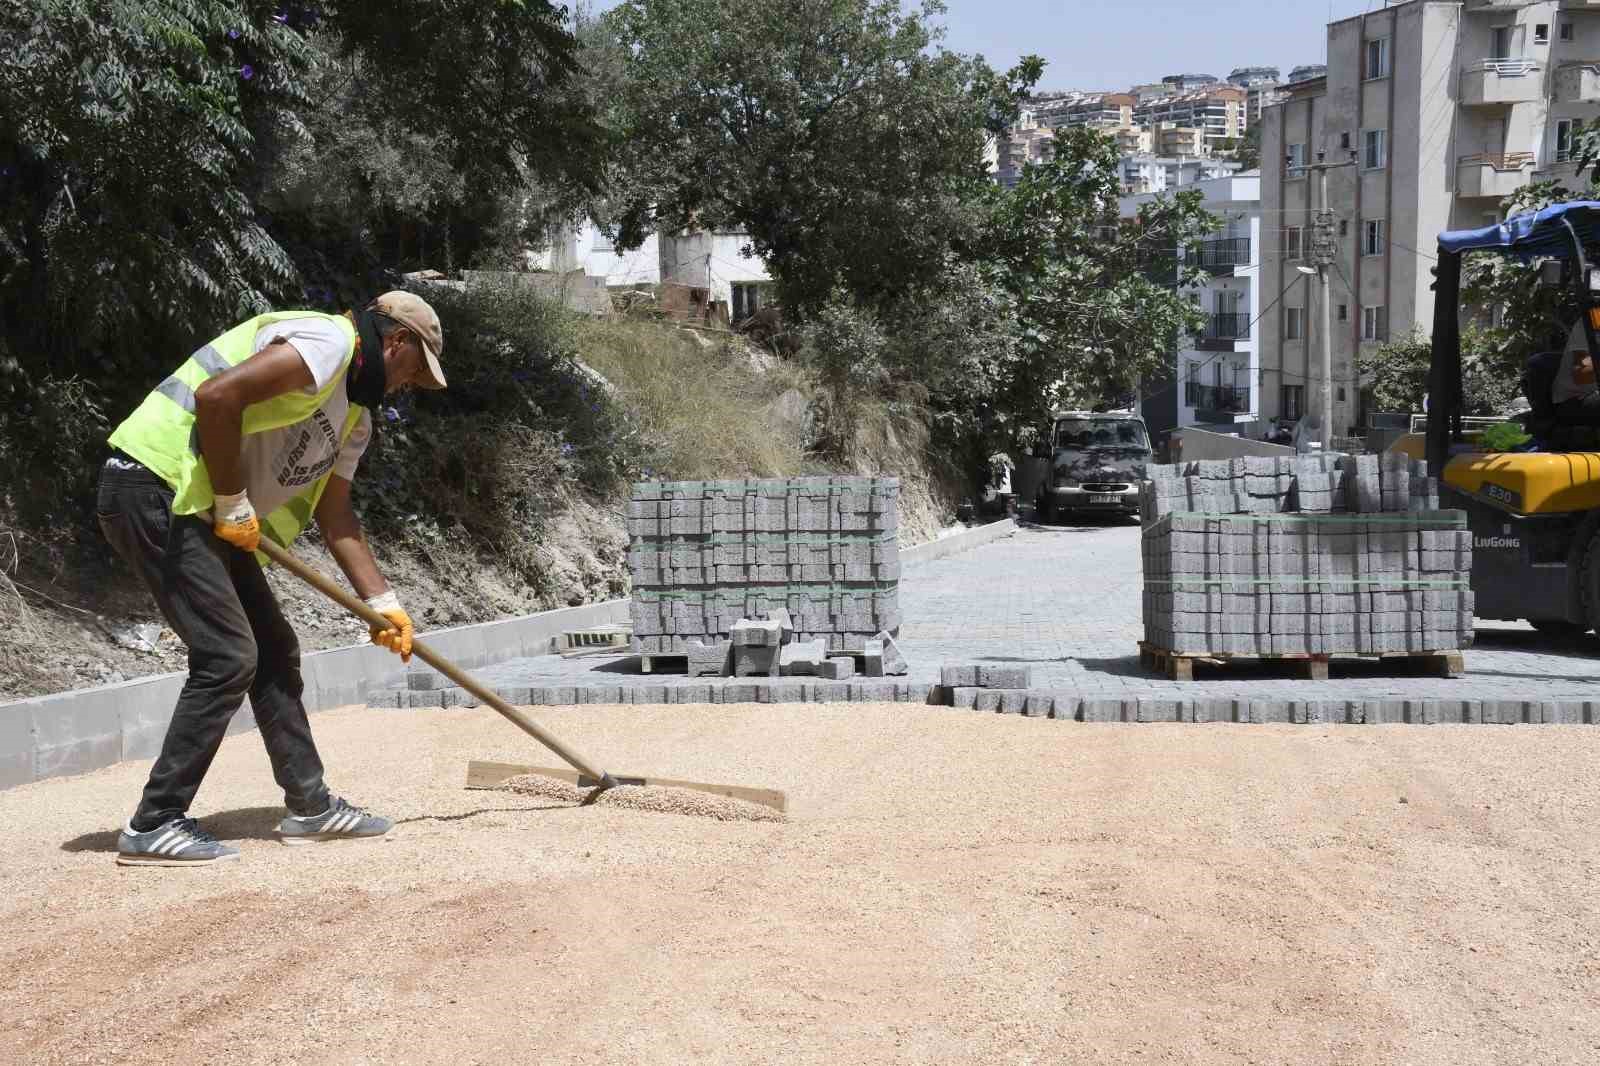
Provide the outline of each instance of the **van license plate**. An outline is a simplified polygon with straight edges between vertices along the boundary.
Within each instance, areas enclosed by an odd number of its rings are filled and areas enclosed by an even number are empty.
[[[1089,501],[1093,504],[1115,504],[1120,502],[1120,496],[1111,494],[1092,494]]]

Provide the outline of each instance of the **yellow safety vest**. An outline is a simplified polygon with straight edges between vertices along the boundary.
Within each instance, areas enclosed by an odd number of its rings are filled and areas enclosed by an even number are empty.
[[[174,373],[158,385],[110,436],[109,443],[160,476],[174,490],[173,514],[191,514],[211,508],[215,498],[200,449],[195,413],[195,391],[204,381],[242,363],[253,354],[256,334],[271,323],[290,319],[323,318],[337,325],[345,333],[349,347],[340,371],[315,396],[296,390],[245,408],[241,430],[248,435],[292,425],[310,418],[328,399],[335,388],[344,388],[344,374],[355,351],[358,335],[347,317],[311,311],[282,311],[260,315],[234,327],[194,353]],[[261,518],[262,534],[285,548],[310,524],[316,506],[331,474],[331,469],[282,506]],[[364,408],[351,403],[340,436],[341,448],[358,424]]]

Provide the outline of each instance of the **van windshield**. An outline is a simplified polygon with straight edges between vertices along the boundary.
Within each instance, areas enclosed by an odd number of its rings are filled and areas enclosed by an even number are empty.
[[[1149,442],[1142,422],[1126,419],[1089,419],[1062,419],[1056,423],[1055,447],[1059,449],[1082,450],[1107,449],[1135,449],[1148,450]]]

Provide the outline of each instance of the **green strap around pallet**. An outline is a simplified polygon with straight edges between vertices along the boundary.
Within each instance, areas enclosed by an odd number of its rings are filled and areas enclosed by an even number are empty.
[[[854,534],[790,534],[780,533],[741,535],[727,534],[660,534],[653,537],[637,535],[633,538],[639,548],[660,543],[662,550],[680,549],[719,545],[778,544],[798,543],[810,546],[829,546],[890,543],[898,538],[896,532]],[[683,543],[665,543],[665,537],[696,538]]]
[[[1247,522],[1315,525],[1396,524],[1415,529],[1466,529],[1465,515],[1451,518],[1421,516],[1438,516],[1447,512],[1410,512],[1403,516],[1399,514],[1326,515],[1320,514],[1217,514],[1201,512],[1179,512],[1175,511],[1159,517],[1156,521],[1166,518]]]

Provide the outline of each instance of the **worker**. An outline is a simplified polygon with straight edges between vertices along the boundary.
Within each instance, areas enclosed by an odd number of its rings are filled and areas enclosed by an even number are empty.
[[[109,438],[114,451],[101,472],[98,518],[106,538],[150,590],[169,625],[187,645],[189,672],[139,804],[117,840],[117,863],[127,865],[199,866],[238,858],[238,853],[203,830],[188,812],[232,718],[247,696],[288,810],[276,830],[285,844],[383,837],[393,823],[330,793],[305,712],[298,640],[276,601],[255,553],[262,535],[286,547],[315,516],[323,541],[357,593],[391,625],[372,631],[372,640],[410,661],[414,624],[380,573],[351,506],[351,482],[372,434],[372,413],[386,396],[412,386],[442,390],[442,329],[433,308],[415,294],[394,290],[357,313],[277,312],[255,316],[200,348],[152,392]]]
[[[1595,371],[1588,348],[1587,334],[1581,317],[1571,329],[1560,364],[1551,385],[1551,398],[1555,408],[1555,416],[1558,422],[1579,423],[1592,423],[1600,412],[1600,388],[1597,388]]]

